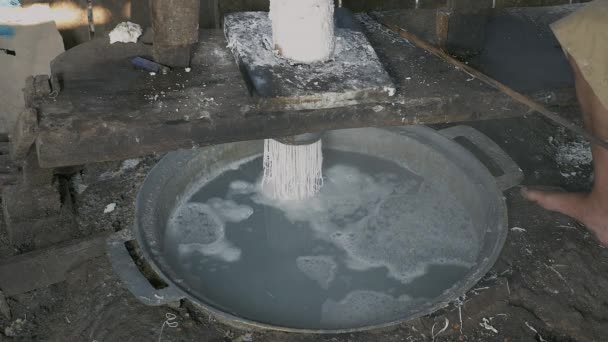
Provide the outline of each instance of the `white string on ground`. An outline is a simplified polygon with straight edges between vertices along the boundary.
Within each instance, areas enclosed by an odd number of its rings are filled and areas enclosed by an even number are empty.
[[[491,331],[496,334],[498,334],[498,330],[490,324],[490,320],[489,319],[484,317],[483,319],[482,317],[482,322],[478,324],[481,326],[481,327],[487,330]]]
[[[449,325],[449,321],[447,317],[445,319],[445,324],[443,328],[435,334],[434,331],[435,327],[437,323],[435,322],[432,327],[431,335],[432,339],[432,342],[434,342],[436,337],[440,335],[442,333],[446,331]]]
[[[457,298],[454,303],[457,306],[458,310],[460,325],[459,327],[460,333],[462,336],[463,330],[462,309],[463,305],[464,306],[466,298],[466,294]]]
[[[563,275],[559,272],[552,266],[550,266],[546,264],[544,264],[547,268],[553,271],[559,278],[559,279],[563,281],[566,286],[567,287],[568,287],[571,293],[574,294],[575,292],[574,290],[569,284]]]
[[[262,183],[265,193],[272,198],[282,200],[303,200],[312,197],[319,192],[323,184],[322,171],[323,160],[321,140],[309,145],[292,145],[284,144],[272,139],[266,139],[264,143],[264,173]]]
[[[171,313],[166,313],[165,315],[166,319],[162,324],[158,340],[158,342],[161,342],[162,338],[162,336],[165,326],[169,327],[170,328],[176,328],[180,325],[177,321],[177,317],[175,314]]]
[[[525,320],[525,324],[530,330],[534,332],[539,339],[540,342],[547,342],[539,333],[539,332],[526,321]]]

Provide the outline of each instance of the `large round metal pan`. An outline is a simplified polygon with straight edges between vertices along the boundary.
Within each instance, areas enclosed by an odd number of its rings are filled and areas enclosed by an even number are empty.
[[[414,307],[404,306],[400,312],[389,317],[374,317],[351,324],[324,326],[289,326],[261,320],[224,309],[222,304],[207,296],[194,284],[185,281],[165,253],[164,241],[167,223],[172,212],[192,186],[202,179],[215,177],[229,164],[262,153],[263,141],[240,142],[170,153],[155,166],[143,184],[137,200],[135,223],[131,231],[120,232],[109,240],[109,254],[115,271],[139,300],[150,305],[161,305],[181,299],[187,299],[215,317],[233,325],[301,332],[327,333],[350,332],[388,326],[428,314],[444,306],[464,294],[484,276],[497,260],[507,235],[507,210],[502,192],[518,184],[522,177],[522,171],[496,144],[479,132],[467,126],[456,126],[439,132],[421,125],[399,128],[383,129],[373,128],[338,130],[325,133],[323,146],[335,150],[365,154],[392,161],[417,174],[433,180],[438,187],[452,194],[472,219],[472,228],[479,244],[477,256],[470,271],[441,294]],[[142,276],[125,247],[124,241],[137,239],[143,258],[168,286],[157,290]],[[454,140],[465,140],[485,157],[501,169],[499,177],[494,176],[475,155]]]

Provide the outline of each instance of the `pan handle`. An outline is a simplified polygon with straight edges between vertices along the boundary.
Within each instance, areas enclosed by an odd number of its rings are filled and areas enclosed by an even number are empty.
[[[161,289],[155,289],[140,271],[127,249],[125,243],[134,239],[133,238],[129,229],[125,229],[110,236],[107,240],[107,249],[109,258],[115,273],[138,300],[144,304],[151,306],[159,306],[178,301],[186,297],[182,292],[173,286],[169,285],[168,287]]]
[[[469,126],[460,125],[447,128],[439,131],[442,135],[453,140],[459,137],[466,139],[480,150],[489,158],[495,162],[500,167],[504,174],[496,177],[496,182],[499,188],[503,191],[507,190],[515,186],[520,184],[524,177],[523,172],[513,159],[491,139],[479,131]]]

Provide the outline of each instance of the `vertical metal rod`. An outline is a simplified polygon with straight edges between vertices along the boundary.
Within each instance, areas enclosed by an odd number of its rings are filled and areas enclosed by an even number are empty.
[[[219,0],[213,0],[213,4],[212,4],[214,11],[214,21],[215,21],[214,25],[216,29],[222,28],[221,27],[221,18],[219,4]]]
[[[87,0],[87,18],[89,30],[89,39],[91,40],[94,38],[95,34],[95,29],[93,7],[93,0]]]

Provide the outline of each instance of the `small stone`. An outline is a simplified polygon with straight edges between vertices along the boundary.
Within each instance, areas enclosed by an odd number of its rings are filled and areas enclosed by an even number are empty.
[[[24,319],[19,318],[12,322],[10,326],[6,327],[5,326],[4,334],[9,337],[17,337],[22,331],[26,322]]]
[[[191,70],[190,66],[189,68],[188,66],[186,69],[185,67],[185,72],[189,73]]]
[[[170,302],[166,304],[167,306],[173,309],[178,310],[181,308],[181,301],[180,300],[176,301]]]
[[[154,76],[157,74],[154,72],[149,72],[150,76]]]
[[[113,212],[116,208],[117,203],[111,203],[107,205],[104,210],[104,214],[107,214]]]

